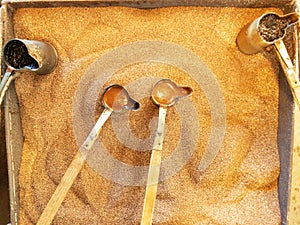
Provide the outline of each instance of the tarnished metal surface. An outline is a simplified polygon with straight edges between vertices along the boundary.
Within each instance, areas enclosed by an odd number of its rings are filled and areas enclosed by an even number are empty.
[[[6,141],[8,160],[9,181],[10,187],[10,198],[11,216],[11,220],[12,224],[18,224],[19,206],[19,191],[18,176],[19,172],[22,153],[23,141],[22,131],[21,124],[20,115],[17,97],[14,84],[13,82],[6,94],[5,109],[5,117],[6,123],[5,121],[6,133]]]
[[[280,87],[279,92],[280,90],[279,99],[279,116],[278,120],[279,124],[278,131],[278,143],[277,141],[279,151],[280,161],[280,170],[279,185],[278,189],[280,206],[282,222],[282,225],[288,224],[287,219],[288,210],[289,204],[289,195],[290,191],[289,189],[291,181],[291,176],[290,178],[291,170],[291,163],[292,157],[291,153],[292,145],[292,138],[293,130],[291,125],[293,120],[293,97],[290,91],[289,85],[288,84],[283,76],[279,76]]]

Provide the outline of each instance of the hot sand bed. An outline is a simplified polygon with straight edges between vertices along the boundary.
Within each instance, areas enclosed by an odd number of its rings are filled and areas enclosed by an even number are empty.
[[[187,118],[190,123],[198,119],[200,125],[197,145],[191,158],[179,172],[159,185],[157,203],[154,214],[154,224],[280,224],[280,217],[277,190],[277,180],[279,173],[279,162],[277,145],[278,107],[278,64],[274,52],[246,56],[237,49],[235,42],[236,37],[241,28],[262,14],[270,11],[279,12],[275,9],[181,7],[144,10],[116,7],[107,8],[47,8],[17,9],[13,18],[16,38],[34,39],[49,42],[57,49],[59,57],[59,65],[52,74],[44,76],[25,74],[16,81],[21,112],[23,132],[25,137],[20,176],[20,201],[21,213],[20,224],[35,224],[72,159],[79,149],[74,134],[73,102],[81,80],[90,66],[106,53],[119,46],[143,40],[152,40],[174,43],[187,49],[200,57],[214,75],[223,94],[226,105],[226,133],[220,152],[211,166],[201,175],[196,170],[209,139],[212,125],[211,116],[211,108],[203,90],[189,74],[173,65],[156,62],[139,62],[120,68],[105,85],[116,83],[128,85],[138,79],[147,77],[162,78],[170,78],[179,84],[192,87],[195,91],[191,97],[198,118]],[[58,213],[53,224],[138,224],[141,218],[145,188],[120,185],[106,178],[91,168],[90,164],[85,164]],[[111,120],[105,124],[100,137],[107,151],[116,159],[130,165],[145,165],[149,162],[150,152],[141,152],[135,151],[117,139]],[[152,118],[157,116],[158,110],[148,97],[139,100],[142,105],[141,110],[130,114],[130,127],[133,134],[142,139],[153,138],[151,122]],[[167,131],[164,143],[163,158],[170,156],[180,140],[181,131],[180,116],[173,107],[169,109],[167,117]],[[96,118],[101,112],[101,108],[97,106],[92,117]],[[194,135],[184,135],[187,143]],[[113,63],[104,66],[114,67]],[[108,162],[97,162],[104,165]]]

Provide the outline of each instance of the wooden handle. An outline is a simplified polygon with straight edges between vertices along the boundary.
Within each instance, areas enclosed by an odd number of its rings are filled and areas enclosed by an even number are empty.
[[[69,166],[66,172],[62,178],[60,183],[57,187],[49,202],[48,203],[45,208],[37,223],[37,225],[47,225],[51,224],[51,223],[68,192],[77,176],[81,169],[84,163],[85,159],[85,158],[81,153],[79,150],[78,152]]]
[[[75,157],[69,166],[66,172],[62,178],[59,185],[57,187],[50,200],[47,204],[36,225],[50,225],[57,212],[66,196],[73,183],[83,166],[86,156],[82,154],[79,150]],[[99,134],[101,129],[105,122],[109,117],[113,111],[110,109],[105,109],[100,116],[90,133],[81,147],[81,149],[86,151],[91,149]]]
[[[155,203],[157,192],[159,177],[161,162],[162,153],[162,149],[164,134],[164,129],[166,114],[166,108],[160,107],[159,110],[159,120],[158,125],[155,136],[153,148],[150,163],[148,175],[147,184],[144,201],[143,212],[142,216],[141,225],[148,225],[152,224]]]
[[[294,100],[299,109],[300,109],[300,82],[298,74],[297,74],[294,66],[291,59],[290,58],[288,52],[284,43],[281,39],[280,41],[274,43],[275,48],[280,62],[286,78],[288,82],[291,89],[292,95],[293,93]]]
[[[160,170],[161,156],[162,151],[160,150],[153,150],[152,152],[149,171],[148,174],[148,178],[146,190],[145,194],[143,212],[142,216],[141,225],[148,225],[152,224],[152,220],[154,211],[156,197],[157,193],[158,183],[158,179]]]

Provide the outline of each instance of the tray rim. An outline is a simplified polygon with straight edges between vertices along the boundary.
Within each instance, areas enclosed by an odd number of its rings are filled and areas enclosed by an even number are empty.
[[[217,7],[258,8],[280,8],[284,11],[299,8],[299,1],[290,0],[278,0],[276,4],[262,3],[257,4],[244,0],[233,2],[237,0],[228,0],[228,3],[221,0],[133,0],[89,0],[85,1],[81,0],[58,0],[54,1],[48,0],[1,0],[1,36],[0,40],[2,49],[3,44],[8,40],[14,37],[13,26],[13,14],[16,9],[23,8],[41,8],[64,7],[106,7],[119,6],[145,9],[166,7],[187,6],[212,7]],[[18,174],[20,167],[20,158],[16,154],[21,154],[20,143],[23,143],[23,136],[22,132],[21,121],[15,86],[13,83],[7,92],[7,96],[4,109],[6,126],[5,130],[6,134],[6,143],[10,143],[7,147],[8,160],[10,199],[10,203],[11,225],[18,225],[19,207],[19,196],[14,194],[19,192],[18,178]],[[291,107],[291,116],[287,121],[292,123],[288,133],[292,134],[289,140],[286,140],[291,149],[283,153],[285,161],[279,162],[289,169],[289,173],[284,175],[284,179],[288,180],[288,185],[287,192],[283,193],[284,203],[280,211],[285,213],[282,217],[282,224],[289,225],[289,217],[291,186],[291,182],[293,151],[293,117],[295,110],[293,103],[289,98],[284,107]],[[299,53],[298,44],[295,45],[295,64],[299,71],[298,57]],[[298,33],[294,32],[294,37],[297,44],[299,42]],[[10,129],[13,123],[17,127],[15,132]],[[5,66],[3,61],[1,60],[1,68],[3,73]],[[285,86],[283,92],[288,92]],[[17,144],[10,144],[15,141]],[[2,60],[2,50],[1,52],[1,58]]]
[[[89,7],[112,6],[124,6],[138,8],[150,8],[180,6],[222,7],[233,7],[266,8],[272,7],[279,8],[279,7],[286,8],[292,8],[295,4],[295,0],[263,0],[259,1],[251,0],[193,0],[86,0],[88,1],[80,0],[28,0],[2,0],[1,3],[3,5],[9,5],[14,8],[41,7],[69,7],[73,6],[78,7]]]

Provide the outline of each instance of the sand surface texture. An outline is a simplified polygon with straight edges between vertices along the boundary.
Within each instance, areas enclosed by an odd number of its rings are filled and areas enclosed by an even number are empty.
[[[17,38],[42,40],[51,43],[57,50],[59,57],[58,66],[53,73],[43,76],[26,73],[16,81],[25,138],[20,177],[21,197],[21,224],[35,224],[84,138],[103,109],[96,100],[105,85],[116,83],[127,86],[131,96],[141,102],[141,110],[134,112],[114,113],[104,126],[94,152],[106,152],[111,158],[92,157],[84,166],[54,219],[53,224],[140,224],[145,187],[132,184],[142,179],[137,175],[128,176],[119,164],[126,165],[130,168],[148,165],[151,146],[159,109],[150,100],[150,89],[159,78],[169,78],[181,85],[193,87],[194,93],[189,99],[183,99],[174,107],[168,109],[166,121],[167,126],[163,152],[163,160],[170,158],[182,140],[185,145],[174,162],[185,162],[181,167],[175,163],[166,165],[164,169],[176,172],[159,184],[153,224],[211,224],[215,225],[236,224],[252,225],[256,224],[273,225],[281,223],[277,191],[277,180],[279,173],[279,162],[277,145],[278,91],[278,65],[274,51],[248,56],[241,53],[236,46],[235,39],[242,27],[262,14],[277,9],[253,9],[184,7],[143,10],[128,8],[105,8],[48,8],[17,9],[14,18],[15,34]],[[197,172],[197,168],[212,135],[211,126],[222,127],[211,115],[217,111],[212,104],[221,100],[213,93],[220,89],[226,106],[226,126],[225,135],[219,153],[213,163],[202,173]],[[189,58],[190,54],[198,56],[202,69],[196,76],[176,65],[183,61],[193,72],[195,65]],[[158,42],[168,55],[155,60],[143,58]],[[139,46],[137,41],[146,41],[135,51],[121,47],[131,43],[133,47]],[[214,78],[215,86],[205,87],[207,80]],[[119,59],[125,51],[127,57],[118,65]],[[183,47],[188,53],[180,59]]]

